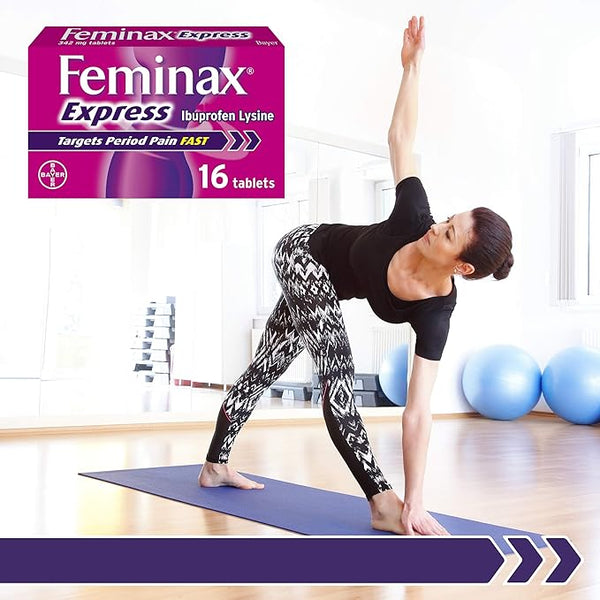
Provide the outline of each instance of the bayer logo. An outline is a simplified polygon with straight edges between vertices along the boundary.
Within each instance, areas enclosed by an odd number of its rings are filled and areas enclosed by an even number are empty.
[[[67,179],[67,169],[61,162],[54,160],[50,160],[43,163],[38,170],[38,179],[42,186],[48,189],[54,190],[63,186]]]

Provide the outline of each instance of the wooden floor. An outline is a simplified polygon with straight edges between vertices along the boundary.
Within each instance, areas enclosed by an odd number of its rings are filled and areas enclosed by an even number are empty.
[[[491,586],[288,586],[181,586],[177,587],[105,586],[0,586],[0,598],[23,599],[110,599],[207,598],[220,600],[255,599],[344,599],[515,598],[570,598],[579,600],[600,598],[600,427],[573,426],[550,417],[531,417],[514,422],[494,422],[477,418],[443,419],[434,423],[426,482],[426,502],[431,510],[543,533],[569,536],[586,561],[567,586],[540,586],[555,561],[550,550],[543,551],[548,559],[530,585],[514,587],[501,585],[518,563],[518,558],[512,557]],[[2,467],[2,493],[0,497],[0,529],[2,536],[177,535],[295,535],[287,532],[78,476],[78,472],[201,462],[213,431],[207,426],[116,432],[0,436],[0,463]],[[231,461],[239,469],[289,481],[360,495],[360,491],[329,439],[323,423],[279,423],[271,425],[249,423],[238,439]],[[402,490],[401,434],[399,421],[365,418],[372,445],[385,474],[397,489]]]

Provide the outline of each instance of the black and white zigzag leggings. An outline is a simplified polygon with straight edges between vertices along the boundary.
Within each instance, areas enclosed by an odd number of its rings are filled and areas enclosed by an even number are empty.
[[[267,322],[253,361],[229,390],[219,412],[215,431],[207,456],[208,462],[227,463],[230,451],[236,436],[250,415],[262,393],[285,372],[295,357],[306,347],[315,363],[321,384],[322,407],[327,428],[332,440],[368,498],[391,487],[384,477],[373,455],[364,426],[355,406],[353,394],[354,364],[339,302],[327,270],[309,253],[308,240],[319,224],[301,225],[283,236],[276,245],[273,256],[273,267],[283,292]]]

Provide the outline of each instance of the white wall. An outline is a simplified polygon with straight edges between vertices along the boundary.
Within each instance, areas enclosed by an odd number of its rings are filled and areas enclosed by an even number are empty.
[[[415,2],[379,1],[376,8],[357,0],[307,1],[293,5],[272,0],[235,1],[201,4],[173,0],[169,6],[169,23],[189,23],[191,13],[199,24],[268,24],[286,45],[286,120],[290,124],[383,144],[400,77],[401,32],[409,15],[424,13],[428,20],[428,43],[422,77],[420,117],[416,151],[422,154],[422,177],[436,217],[443,218],[449,213],[483,204],[499,211],[508,219],[514,231],[515,268],[508,281],[461,283],[450,338],[435,394],[434,409],[439,412],[467,410],[458,385],[459,372],[470,351],[478,346],[501,342],[517,343],[529,350],[542,366],[555,351],[578,340],[579,330],[598,319],[598,313],[567,313],[549,306],[550,286],[552,169],[550,147],[550,132],[581,123],[600,122],[600,85],[598,77],[600,3],[578,0],[567,2],[499,0],[488,2],[473,0]],[[164,3],[154,0],[126,3],[108,0],[101,4],[5,0],[0,8],[0,57],[25,61],[27,45],[44,25],[72,23],[119,24],[164,22]],[[355,218],[340,205],[340,218]]]

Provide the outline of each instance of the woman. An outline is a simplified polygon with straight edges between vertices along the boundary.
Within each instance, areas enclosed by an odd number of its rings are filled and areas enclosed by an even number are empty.
[[[216,429],[198,482],[203,486],[228,485],[246,489],[258,489],[264,487],[238,474],[227,463],[233,441],[265,389],[284,373],[293,359],[306,347],[314,361],[321,383],[322,408],[330,436],[369,500],[372,528],[403,534],[443,535],[448,533],[423,507],[423,482],[431,425],[430,398],[456,300],[455,274],[471,280],[494,274],[496,280],[506,277],[513,263],[511,230],[504,220],[485,207],[458,214],[437,225],[431,216],[427,197],[413,165],[412,150],[416,131],[419,69],[425,43],[423,18],[412,17],[404,34],[402,53],[403,76],[388,136],[397,202],[387,220],[372,225],[314,224],[299,226],[281,238],[274,250],[273,265],[283,292],[267,322],[253,362],[228,392],[217,419]],[[378,466],[353,399],[354,365],[339,300],[365,297],[378,317],[392,323],[409,322],[417,334],[415,356],[402,423],[402,443],[406,493],[403,502],[394,492]]]

